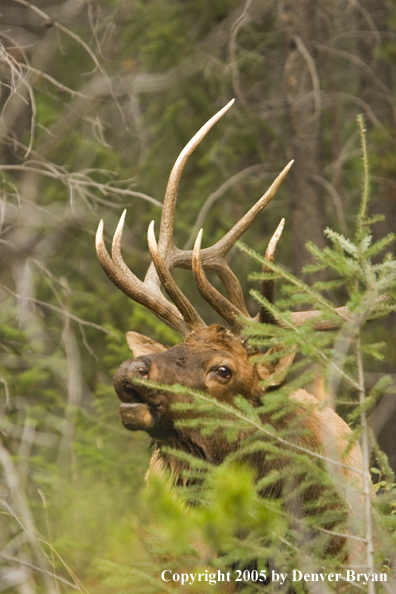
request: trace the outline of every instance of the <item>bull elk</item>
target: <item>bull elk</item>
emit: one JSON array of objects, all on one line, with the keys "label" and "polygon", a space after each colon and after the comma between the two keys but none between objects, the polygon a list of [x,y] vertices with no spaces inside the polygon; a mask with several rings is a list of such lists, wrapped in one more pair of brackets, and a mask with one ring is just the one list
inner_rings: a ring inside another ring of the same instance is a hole
[{"label": "bull elk", "polygon": [[[201,249],[202,229],[198,235],[193,250],[180,250],[175,246],[173,238],[174,213],[181,174],[189,157],[207,133],[232,105],[233,100],[207,122],[188,143],[177,159],[169,178],[165,195],[158,244],[155,237],[153,221],[148,228],[148,245],[153,259],[144,281],[140,281],[126,265],[121,254],[121,240],[125,217],[123,213],[113,239],[112,256],[108,254],[103,237],[103,220],[99,225],[95,242],[99,261],[110,280],[130,298],[147,307],[163,322],[183,335],[183,342],[170,348],[136,332],[127,332],[126,339],[135,359],[123,362],[114,377],[115,392],[121,401],[120,414],[123,427],[132,431],[142,430],[149,434],[157,446],[150,462],[150,472],[158,473],[170,469],[175,484],[180,484],[185,462],[164,450],[164,446],[170,446],[216,465],[220,464],[230,452],[235,452],[247,434],[241,433],[237,441],[230,443],[219,431],[209,438],[196,429],[181,427],[175,422],[187,413],[171,406],[174,402],[192,401],[189,397],[174,393],[170,390],[155,389],[135,381],[143,378],[164,384],[178,384],[205,392],[222,402],[232,405],[235,395],[241,395],[253,406],[260,406],[265,392],[262,386],[262,379],[269,385],[274,375],[274,385],[281,382],[285,371],[292,361],[293,355],[281,355],[276,363],[273,357],[264,362],[241,336],[242,325],[251,321],[240,284],[226,261],[227,254],[275,194],[291,166],[291,161],[278,176],[268,190],[229,232],[211,247]],[[277,430],[301,415],[301,431],[293,438],[295,447],[333,457],[338,474],[359,489],[362,478],[362,458],[359,446],[353,445],[343,458],[351,432],[346,423],[330,408],[319,407],[319,400],[300,388],[288,396],[297,406],[276,422],[269,418],[262,418]],[[170,271],[177,267],[191,270],[198,290],[211,307],[227,322],[227,327],[216,324],[207,326],[193,306],[175,283]],[[269,458],[263,453],[251,461],[258,480],[284,463]],[[266,260],[272,260],[284,225],[283,219],[267,247]],[[227,298],[208,282],[205,271],[217,274],[225,289]],[[299,325],[319,312],[309,311],[292,313],[294,324]],[[263,284],[263,293],[270,299],[272,288],[267,282]],[[255,319],[268,322],[267,313],[261,309]],[[326,329],[325,323],[318,320],[317,329]],[[311,490],[307,497],[315,497],[320,491]],[[161,290],[161,285],[171,300],[166,299]],[[281,347],[272,347],[271,354]]]}]

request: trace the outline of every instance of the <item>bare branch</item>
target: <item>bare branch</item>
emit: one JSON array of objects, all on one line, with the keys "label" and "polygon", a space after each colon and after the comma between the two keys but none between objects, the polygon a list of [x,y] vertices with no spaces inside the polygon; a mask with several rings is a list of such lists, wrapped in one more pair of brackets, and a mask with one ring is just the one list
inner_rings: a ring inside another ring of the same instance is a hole
[{"label": "bare branch", "polygon": [[321,107],[320,86],[320,82],[319,77],[314,60],[311,56],[302,40],[298,35],[293,35],[292,37],[295,42],[298,49],[305,60],[308,66],[309,71],[311,76],[313,88],[313,92],[315,108],[315,117],[320,118],[322,106]]},{"label": "bare branch", "polygon": [[75,316],[66,310],[58,307],[46,302],[30,297],[18,294],[13,291],[1,283],[0,288],[2,289],[17,299],[38,305],[45,308],[60,314],[65,317],[67,317],[81,325],[85,326],[89,326],[94,328],[104,333],[112,336],[117,337],[115,333],[99,325],[92,322],[87,321]]}]

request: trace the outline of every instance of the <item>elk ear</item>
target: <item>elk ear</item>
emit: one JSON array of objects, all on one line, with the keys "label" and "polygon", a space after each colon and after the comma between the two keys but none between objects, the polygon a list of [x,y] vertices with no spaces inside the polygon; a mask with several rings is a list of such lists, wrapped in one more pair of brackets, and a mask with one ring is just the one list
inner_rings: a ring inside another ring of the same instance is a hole
[{"label": "elk ear", "polygon": [[166,351],[169,348],[151,338],[132,331],[126,332],[126,337],[127,343],[135,358],[143,356]]},{"label": "elk ear", "polygon": [[[260,362],[255,365],[261,380],[267,380],[266,386],[279,386],[284,380],[287,374],[289,368],[292,364],[295,358],[296,352],[291,352],[289,351],[283,355],[280,353],[285,349],[281,344],[271,347],[264,355],[272,355],[279,352],[279,358],[272,359],[267,362]],[[272,381],[269,379],[274,376]]]}]

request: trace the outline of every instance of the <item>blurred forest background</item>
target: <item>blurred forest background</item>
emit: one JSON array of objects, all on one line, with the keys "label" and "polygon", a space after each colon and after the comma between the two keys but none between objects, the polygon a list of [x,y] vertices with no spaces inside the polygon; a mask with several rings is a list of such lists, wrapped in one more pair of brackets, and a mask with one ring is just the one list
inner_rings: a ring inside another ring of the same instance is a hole
[{"label": "blurred forest background", "polygon": [[[110,284],[97,261],[93,239],[99,220],[103,217],[109,241],[123,208],[129,208],[123,242],[124,258],[138,276],[143,277],[150,261],[145,232],[151,219],[159,220],[167,178],[179,151],[208,118],[235,96],[236,103],[197,149],[183,175],[176,215],[176,244],[190,247],[201,225],[208,245],[220,238],[264,192],[290,158],[296,161],[279,193],[243,240],[262,254],[280,218],[286,216],[286,227],[276,260],[297,274],[310,260],[304,245],[309,239],[323,248],[325,225],[348,235],[360,193],[360,141],[355,119],[359,112],[366,116],[373,177],[373,212],[385,213],[385,220],[375,227],[379,238],[396,227],[395,61],[396,57],[396,5],[385,0],[86,0],[3,0],[0,7],[0,184],[0,432],[0,500],[0,591],[34,594],[39,586],[50,592],[84,590],[80,580],[90,592],[115,592],[102,578],[101,565],[130,561],[136,500],[150,456],[150,441],[141,434],[127,433],[120,424],[111,379],[116,367],[130,355],[123,335],[130,328],[172,345],[179,337]],[[396,411],[393,398],[384,396],[371,417],[372,427],[396,470]],[[368,385],[384,373],[396,374],[395,324],[390,318],[369,328],[371,339],[389,342],[385,360],[368,370]],[[196,294],[189,272],[177,272],[178,281],[208,323],[217,319]],[[248,293],[247,275],[255,264],[235,249],[230,264]],[[134,562],[144,568],[150,561],[141,545],[135,545]],[[54,581],[44,551],[62,576]]]}]

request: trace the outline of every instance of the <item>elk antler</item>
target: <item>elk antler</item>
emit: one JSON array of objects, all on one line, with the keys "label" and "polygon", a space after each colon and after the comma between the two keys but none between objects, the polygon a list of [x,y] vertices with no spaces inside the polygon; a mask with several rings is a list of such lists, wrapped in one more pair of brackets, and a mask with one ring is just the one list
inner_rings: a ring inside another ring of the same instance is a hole
[{"label": "elk antler", "polygon": [[[198,234],[193,251],[192,269],[196,285],[200,293],[218,314],[225,319],[235,333],[239,333],[242,327],[246,322],[256,320],[264,322],[277,324],[276,320],[262,308],[260,308],[259,314],[253,317],[248,314],[244,302],[243,307],[239,307],[233,304],[214,287],[209,282],[206,277],[202,263],[201,254],[201,243],[203,230],[201,229]],[[283,231],[285,220],[284,217],[279,224],[268,245],[265,255],[265,261],[273,261],[277,245]],[[263,281],[261,292],[270,302],[273,302],[274,296],[274,283],[271,279],[270,281]],[[266,272],[267,268],[264,263],[262,272]]]},{"label": "elk antler", "polygon": [[[168,181],[161,220],[158,244],[155,239],[153,224],[150,225],[148,235],[149,248],[153,259],[143,282],[138,279],[126,265],[121,254],[121,241],[126,211],[122,215],[113,239],[112,256],[108,254],[103,237],[103,220],[99,225],[96,237],[96,247],[99,261],[110,280],[126,294],[134,300],[144,305],[169,326],[179,331],[184,335],[205,324],[193,307],[177,286],[170,273],[174,267],[192,269],[199,289],[214,308],[236,331],[241,325],[235,318],[240,315],[250,320],[239,281],[226,262],[226,257],[229,251],[241,237],[275,194],[294,161],[288,164],[278,176],[267,191],[258,201],[226,235],[211,247],[200,250],[200,245],[195,248],[194,264],[192,250],[181,250],[175,246],[173,238],[174,214],[181,175],[189,157],[207,133],[233,104],[233,99],[208,121],[204,125],[187,144],[180,154],[173,167]],[[228,300],[212,287],[215,297],[209,295],[208,284],[203,269],[214,272],[220,279],[225,288]],[[161,293],[160,283],[174,303],[169,302]],[[281,233],[277,231],[278,238],[270,240],[274,243],[273,252]],[[220,313],[218,303],[214,304],[215,300],[221,302]]]},{"label": "elk antler", "polygon": [[128,296],[135,301],[147,307],[152,311],[164,322],[169,326],[179,331],[184,335],[188,334],[190,330],[176,306],[169,302],[162,294],[157,283],[150,279],[141,282],[129,269],[126,265],[121,255],[120,248],[121,241],[126,212],[125,210],[122,215],[113,238],[112,251],[112,258],[108,253],[104,243],[103,234],[104,229],[103,220],[100,221],[96,236],[96,249],[99,261],[103,269],[111,281]]},{"label": "elk antler", "polygon": [[[265,256],[265,262],[274,262],[276,248],[283,231],[286,219],[282,218],[266,249]],[[261,288],[261,293],[270,303],[274,302],[274,280],[263,280]],[[260,306],[258,319],[260,323],[276,323],[272,315],[264,308]],[[262,273],[269,272],[269,269],[264,262],[262,269]]]}]

